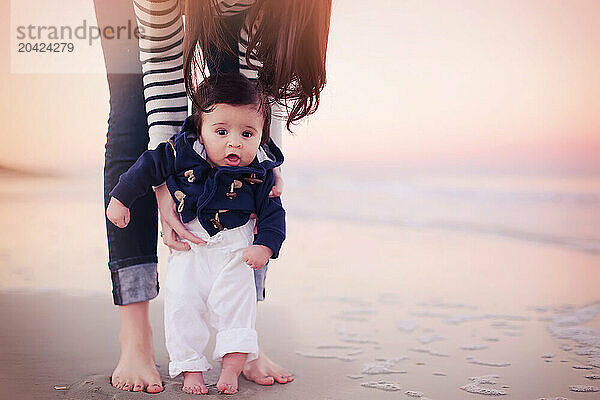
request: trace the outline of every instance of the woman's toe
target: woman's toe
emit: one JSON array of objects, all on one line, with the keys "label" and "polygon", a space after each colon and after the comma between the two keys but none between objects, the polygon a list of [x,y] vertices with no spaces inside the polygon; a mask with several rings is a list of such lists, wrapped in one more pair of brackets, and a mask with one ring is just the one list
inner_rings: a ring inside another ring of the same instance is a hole
[{"label": "woman's toe", "polygon": [[158,393],[162,391],[163,389],[162,385],[160,384],[155,383],[155,384],[149,384],[146,390],[149,393]]},{"label": "woman's toe", "polygon": [[237,387],[236,389],[233,385],[227,384],[225,386],[224,393],[227,394],[235,394],[237,391]]},{"label": "woman's toe", "polygon": [[217,385],[217,390],[221,393],[229,394],[228,392],[230,385],[222,383]]},{"label": "woman's toe", "polygon": [[133,386],[133,391],[135,392],[142,391],[144,387],[143,382],[140,380],[139,380],[135,382]]},{"label": "woman's toe", "polygon": [[207,394],[208,392],[208,388],[204,385],[199,384],[195,385],[196,390],[195,394]]},{"label": "woman's toe", "polygon": [[257,378],[255,381],[257,383],[261,385],[273,385],[275,381],[273,377],[265,375],[265,376]]}]

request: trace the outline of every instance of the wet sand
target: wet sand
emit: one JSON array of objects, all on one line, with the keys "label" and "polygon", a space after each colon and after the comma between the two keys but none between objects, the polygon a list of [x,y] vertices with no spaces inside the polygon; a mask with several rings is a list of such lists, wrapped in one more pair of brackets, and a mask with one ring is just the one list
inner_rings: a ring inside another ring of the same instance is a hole
[{"label": "wet sand", "polygon": [[[562,397],[570,399],[599,399],[600,392],[577,392],[600,387],[600,349],[600,291],[600,258],[596,255],[548,245],[469,234],[300,218],[288,217],[288,237],[281,258],[271,264],[267,280],[267,301],[260,304],[257,324],[262,350],[297,374],[292,384],[261,388],[240,378],[240,394],[235,398],[298,399],[426,398],[447,400],[488,397],[494,393],[508,399],[533,399]],[[36,244],[39,254],[33,257],[4,244],[0,309],[3,325],[0,340],[0,398],[21,399],[69,398],[74,399],[150,398],[147,394],[121,392],[109,386],[108,378],[118,358],[118,312],[112,304],[101,239],[104,232],[91,211],[97,204],[70,202],[46,210],[38,201],[23,201],[3,210],[2,228],[6,229],[14,214],[36,211],[43,216],[16,230]],[[167,380],[167,361],[162,324],[162,296],[150,303],[157,359],[167,390],[154,398],[193,398],[180,391],[181,379]],[[76,216],[88,214],[91,224],[80,227],[64,216],[68,211]],[[51,252],[58,252],[58,260],[44,261]],[[61,242],[60,251],[52,246]]]}]

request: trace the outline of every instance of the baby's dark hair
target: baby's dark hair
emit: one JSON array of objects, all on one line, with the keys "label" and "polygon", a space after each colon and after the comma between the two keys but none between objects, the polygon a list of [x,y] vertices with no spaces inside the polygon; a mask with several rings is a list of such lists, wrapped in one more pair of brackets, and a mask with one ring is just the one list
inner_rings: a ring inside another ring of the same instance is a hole
[{"label": "baby's dark hair", "polygon": [[264,122],[261,140],[261,144],[269,143],[270,134],[271,114],[271,106],[266,95],[258,88],[256,84],[239,73],[229,73],[225,74],[216,74],[208,77],[198,85],[192,99],[193,108],[192,117],[196,131],[200,135],[202,120],[202,113],[208,113],[212,111],[215,104],[223,103],[233,105],[256,105],[259,113],[262,113]]}]

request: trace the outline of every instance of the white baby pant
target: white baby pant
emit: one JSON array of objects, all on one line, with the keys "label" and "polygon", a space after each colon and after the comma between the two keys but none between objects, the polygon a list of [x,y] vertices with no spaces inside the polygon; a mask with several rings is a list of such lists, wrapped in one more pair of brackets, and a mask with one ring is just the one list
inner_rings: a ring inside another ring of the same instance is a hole
[{"label": "white baby pant", "polygon": [[216,344],[212,359],[219,360],[226,354],[234,352],[248,353],[247,362],[258,357],[258,343],[255,328],[256,304],[257,299],[253,271],[242,259],[242,253],[253,241],[254,220],[250,219],[246,225],[237,228],[223,230],[210,238],[197,219],[185,225],[193,233],[206,241],[207,245],[197,245],[190,243],[191,251],[173,251],[169,259],[165,282],[165,300],[164,305],[166,345],[170,358],[169,373],[172,378],[185,371],[205,371],[210,369],[211,365],[203,354],[209,338],[208,323],[217,330]]}]

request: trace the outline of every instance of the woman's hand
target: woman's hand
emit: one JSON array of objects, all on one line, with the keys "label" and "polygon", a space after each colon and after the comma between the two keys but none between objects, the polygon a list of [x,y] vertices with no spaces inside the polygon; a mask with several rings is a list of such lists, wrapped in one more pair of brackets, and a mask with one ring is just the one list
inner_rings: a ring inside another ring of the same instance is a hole
[{"label": "woman's hand", "polygon": [[283,194],[284,183],[280,167],[276,167],[278,168],[273,169],[274,179],[274,185],[269,194],[269,198],[279,197]]},{"label": "woman's hand", "polygon": [[171,249],[182,251],[190,250],[190,245],[180,239],[185,239],[193,243],[200,244],[206,244],[205,241],[188,231],[181,221],[177,212],[175,204],[165,184],[154,189],[157,200],[162,230],[162,235],[163,243]]}]

